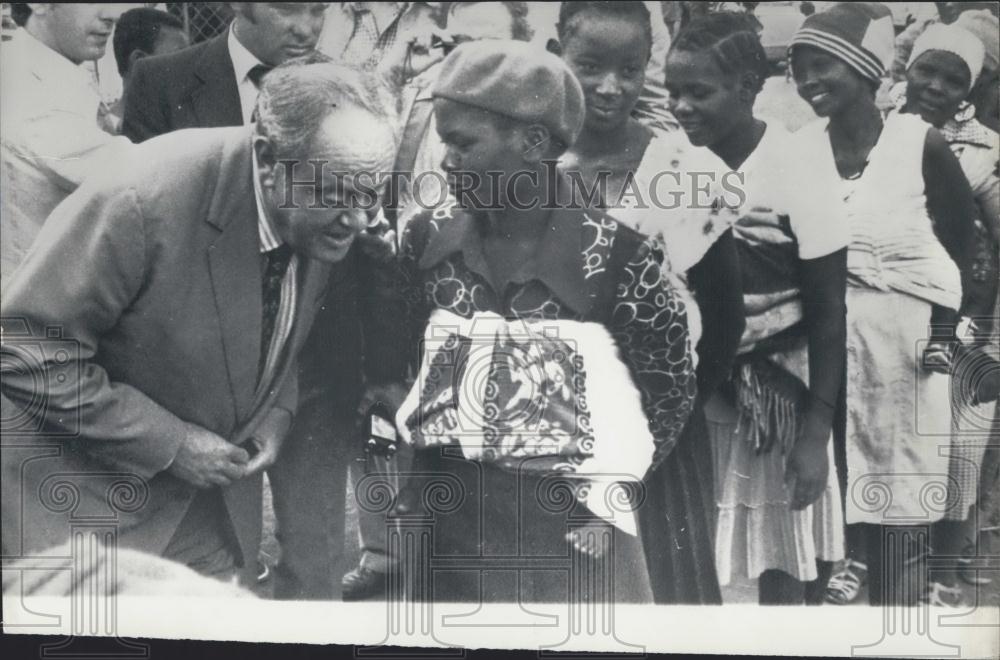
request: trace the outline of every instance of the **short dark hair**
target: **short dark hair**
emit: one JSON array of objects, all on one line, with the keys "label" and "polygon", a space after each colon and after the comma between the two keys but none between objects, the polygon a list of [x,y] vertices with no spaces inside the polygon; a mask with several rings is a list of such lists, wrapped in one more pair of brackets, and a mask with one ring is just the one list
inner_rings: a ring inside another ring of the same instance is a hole
[{"label": "short dark hair", "polygon": [[630,19],[636,21],[642,29],[651,53],[652,47],[652,33],[650,13],[644,2],[636,0],[613,2],[605,1],[573,1],[561,3],[557,25],[557,33],[560,44],[564,45],[576,32],[579,26],[576,18],[586,13],[591,12],[608,17]]},{"label": "short dark hair", "polygon": [[23,27],[32,13],[29,3],[10,3],[11,18],[18,26]]},{"label": "short dark hair", "polygon": [[113,40],[113,50],[119,73],[123,76],[127,73],[130,55],[137,50],[142,50],[151,54],[155,49],[156,43],[161,31],[165,27],[183,30],[184,26],[180,19],[169,13],[151,8],[142,7],[132,9],[123,13],[116,24]]},{"label": "short dark hair", "polygon": [[749,74],[752,78],[752,90],[755,95],[761,91],[771,70],[752,17],[744,13],[728,12],[706,14],[693,20],[679,32],[671,48],[671,52],[705,53],[711,56],[722,71],[728,74]]}]

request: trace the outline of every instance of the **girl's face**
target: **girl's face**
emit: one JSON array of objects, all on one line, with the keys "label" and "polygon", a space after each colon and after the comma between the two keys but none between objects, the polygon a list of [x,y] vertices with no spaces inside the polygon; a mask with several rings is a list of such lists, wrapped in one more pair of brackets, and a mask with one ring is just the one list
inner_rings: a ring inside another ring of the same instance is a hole
[{"label": "girl's face", "polygon": [[792,71],[798,93],[812,108],[819,117],[828,117],[847,107],[862,95],[872,95],[871,86],[862,76],[840,59],[817,48],[804,45],[796,45],[792,51]]},{"label": "girl's face", "polygon": [[919,113],[924,120],[933,125],[939,127],[956,114],[970,87],[970,72],[964,61],[954,53],[936,50],[923,53],[907,70],[907,109]]},{"label": "girl's face", "polygon": [[603,131],[619,128],[627,122],[643,88],[645,77],[645,67],[649,58],[650,46],[645,28],[636,21],[594,14],[577,16],[572,19],[576,30],[563,44],[563,57],[581,84],[585,95],[586,107],[585,129]]},{"label": "girl's face", "polygon": [[668,107],[683,128],[692,144],[696,146],[712,146],[727,136],[737,123],[734,111],[743,107],[751,109],[739,95],[739,80],[737,75],[723,72],[710,54],[684,51],[673,51],[668,57],[665,69],[667,90],[669,94]]}]

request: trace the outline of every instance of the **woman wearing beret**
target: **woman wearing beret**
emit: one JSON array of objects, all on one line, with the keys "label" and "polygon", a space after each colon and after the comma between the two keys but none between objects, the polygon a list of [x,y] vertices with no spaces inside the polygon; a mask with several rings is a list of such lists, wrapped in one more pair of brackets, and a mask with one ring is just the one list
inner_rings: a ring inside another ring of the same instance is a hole
[{"label": "woman wearing beret", "polygon": [[[448,558],[455,569],[433,574],[435,600],[649,602],[652,596],[634,509],[644,504],[642,477],[673,450],[694,404],[696,384],[684,303],[662,274],[663,254],[648,240],[599,211],[564,202],[559,174],[544,161],[558,157],[576,139],[584,119],[584,96],[570,69],[556,56],[521,42],[488,41],[461,45],[445,59],[434,93],[436,127],[447,150],[443,163],[456,202],[420,213],[409,225],[402,241],[398,290],[396,338],[377,341],[382,346],[421,346],[420,354],[386,359],[421,358],[416,383],[396,415],[398,429],[415,446],[419,476],[401,499],[404,514],[422,503],[434,515],[432,557]],[[450,483],[463,495],[444,504],[425,495]]]}]

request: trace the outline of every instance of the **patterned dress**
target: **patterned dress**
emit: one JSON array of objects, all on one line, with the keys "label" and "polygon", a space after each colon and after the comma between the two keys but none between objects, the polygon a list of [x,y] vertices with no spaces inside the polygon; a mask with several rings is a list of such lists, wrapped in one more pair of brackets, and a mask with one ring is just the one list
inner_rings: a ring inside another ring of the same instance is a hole
[{"label": "patterned dress", "polygon": [[[566,209],[554,210],[535,254],[524,263],[502,291],[495,290],[484,254],[485,219],[448,203],[419,215],[409,224],[402,241],[395,308],[384,311],[395,323],[395,334],[374,339],[387,348],[411,347],[413,354],[384,357],[412,364],[433,311],[444,310],[464,318],[491,312],[506,319],[565,320],[598,323],[606,328],[639,391],[655,446],[654,466],[674,450],[693,407],[696,385],[684,304],[662,274],[663,255],[651,242],[601,212]],[[435,514],[433,556],[475,556],[487,561],[481,574],[457,571],[436,573],[434,587],[435,599],[509,601],[517,599],[564,601],[577,592],[563,569],[489,571],[491,556],[527,566],[542,559],[579,558],[563,538],[570,526],[594,520],[580,506],[556,511],[542,500],[543,474],[506,469],[498,462],[468,460],[446,450],[435,452],[433,472],[460,480],[465,497],[453,509]],[[602,601],[650,601],[651,597],[645,558],[638,538],[615,529],[605,592],[595,596]],[[632,503],[641,508],[641,496]]]}]

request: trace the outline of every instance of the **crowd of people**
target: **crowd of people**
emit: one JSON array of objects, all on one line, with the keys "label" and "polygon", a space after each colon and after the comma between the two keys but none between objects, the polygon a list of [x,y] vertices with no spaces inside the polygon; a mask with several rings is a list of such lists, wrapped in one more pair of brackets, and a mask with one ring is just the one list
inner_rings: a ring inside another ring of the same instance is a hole
[{"label": "crowd of people", "polygon": [[[355,600],[383,596],[398,582],[438,600],[514,602],[583,600],[720,605],[726,584],[756,579],[760,604],[848,604],[867,588],[869,603],[963,604],[961,581],[991,582],[975,562],[981,529],[994,517],[1000,469],[1000,160],[997,3],[936,3],[936,16],[897,33],[889,8],[875,2],[808,3],[786,54],[791,83],[817,118],[796,132],[754,109],[775,68],[765,53],[753,3],[567,2],[234,3],[230,28],[193,46],[177,17],[149,6],[12,4],[18,28],[2,48],[2,256],[3,556],[30,557],[62,544],[87,516],[112,520],[118,544],[187,566],[203,576],[254,586],[267,575],[275,599]],[[118,107],[107,108],[81,65],[101,57],[111,40],[125,92]],[[420,555],[432,576],[416,579],[400,520],[430,520],[431,539]],[[274,567],[260,561],[264,483],[269,488],[281,558]],[[357,511],[361,562],[339,576],[348,509]]]}]

